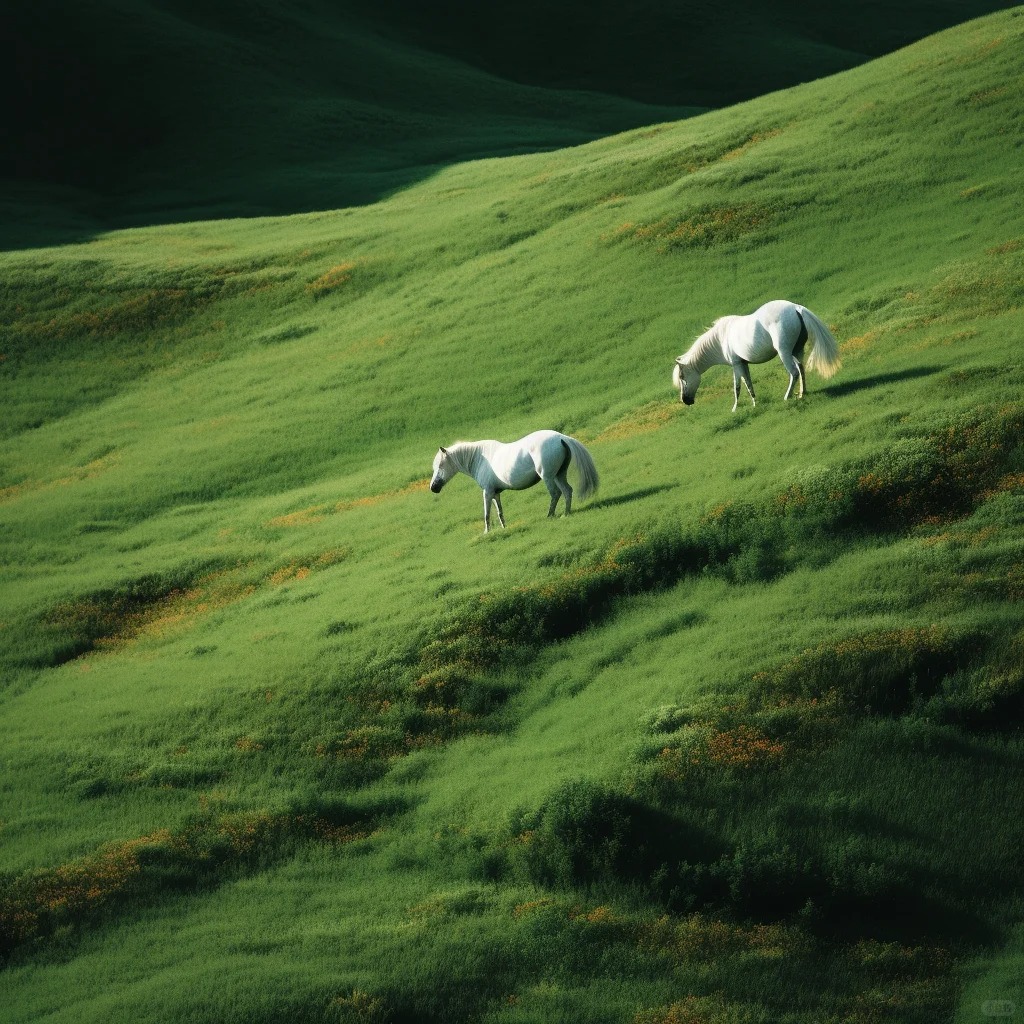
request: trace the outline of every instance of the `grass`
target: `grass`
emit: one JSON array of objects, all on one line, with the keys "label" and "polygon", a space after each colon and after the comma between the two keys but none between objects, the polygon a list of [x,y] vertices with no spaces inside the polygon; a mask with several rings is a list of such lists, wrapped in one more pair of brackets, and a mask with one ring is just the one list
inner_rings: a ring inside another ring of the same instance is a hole
[{"label": "grass", "polygon": [[[0,507],[3,776],[0,782],[0,937],[9,1020],[835,1022],[982,1020],[989,1001],[1019,1001],[1020,825],[1013,810],[1021,765],[1022,407],[1015,394],[1024,281],[1018,91],[1024,21],[1008,10],[840,75],[719,111],[552,152],[454,164],[375,205],[286,217],[186,223],[101,233],[85,243],[4,253]],[[669,384],[671,361],[714,318],[782,295],[823,315],[842,343],[843,370],[788,404],[779,366],[754,367],[763,400],[732,415],[727,370],[708,374],[696,406],[682,409]],[[514,437],[546,425],[580,436],[601,468],[602,494],[565,520],[547,521],[538,491],[507,496],[508,529],[483,536],[477,488],[463,479],[435,498],[423,488],[436,447],[462,437]]]},{"label": "grass", "polygon": [[[573,146],[618,131],[670,120],[840,71],[965,19],[1006,7],[1004,0],[944,0],[940,3],[874,3],[855,19],[828,4],[809,12],[787,0],[719,5],[652,3],[627,11],[615,5],[521,3],[513,10],[485,10],[454,0],[432,5],[429,17],[407,0],[368,4],[359,0],[201,4],[188,0],[100,0],[85,11],[67,0],[50,0],[9,13],[10,54],[0,75],[11,113],[0,147],[0,177],[6,181],[0,240],[5,247],[51,245],[85,240],[110,227],[316,211],[379,201],[451,165],[470,160]],[[1000,102],[997,85],[971,94],[975,105]],[[722,38],[730,39],[730,60],[719,56]]]}]

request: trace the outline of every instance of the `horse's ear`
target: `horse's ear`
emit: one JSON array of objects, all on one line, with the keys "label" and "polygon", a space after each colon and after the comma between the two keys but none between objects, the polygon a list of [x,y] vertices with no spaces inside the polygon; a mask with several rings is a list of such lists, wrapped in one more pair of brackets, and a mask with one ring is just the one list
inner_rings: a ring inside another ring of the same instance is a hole
[{"label": "horse's ear", "polygon": [[442,446],[439,449],[442,454],[446,455],[448,454],[447,449]]}]

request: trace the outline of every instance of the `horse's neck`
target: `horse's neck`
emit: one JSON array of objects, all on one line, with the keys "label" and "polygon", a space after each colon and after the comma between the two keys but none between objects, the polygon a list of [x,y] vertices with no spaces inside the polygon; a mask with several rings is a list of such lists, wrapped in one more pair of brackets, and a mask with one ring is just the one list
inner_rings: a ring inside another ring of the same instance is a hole
[{"label": "horse's neck", "polygon": [[696,341],[685,357],[687,364],[693,367],[698,373],[702,373],[709,367],[713,365],[728,363],[728,359],[724,351],[724,344],[722,336],[722,321],[718,321],[715,325]]},{"label": "horse's neck", "polygon": [[457,468],[462,472],[476,479],[485,463],[484,442],[461,442],[451,447],[448,450]]}]

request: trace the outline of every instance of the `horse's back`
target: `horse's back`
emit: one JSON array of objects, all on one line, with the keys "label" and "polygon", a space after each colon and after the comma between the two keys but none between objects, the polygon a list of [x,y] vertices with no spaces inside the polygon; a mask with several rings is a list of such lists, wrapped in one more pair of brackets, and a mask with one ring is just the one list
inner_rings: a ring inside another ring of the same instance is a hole
[{"label": "horse's back", "polygon": [[748,361],[754,363],[767,361],[775,355],[781,346],[789,347],[799,334],[802,326],[798,306],[789,300],[773,300],[764,304],[749,316],[737,318],[744,326],[735,331],[733,349]]},{"label": "horse's back", "polygon": [[790,312],[794,313],[798,310],[796,304],[789,300],[770,300],[759,308],[751,315],[764,325],[785,318]]},{"label": "horse's back", "polygon": [[560,439],[563,435],[557,431],[549,429],[541,429],[533,432],[525,436],[518,441],[512,443],[530,447],[541,445],[552,439]]},{"label": "horse's back", "polygon": [[561,450],[561,441],[563,436],[560,432],[549,429],[542,429],[531,433],[511,444],[516,447],[527,452],[540,459],[545,453],[550,454]]},{"label": "horse's back", "polygon": [[553,430],[538,430],[515,441],[505,443],[491,442],[486,453],[487,460],[496,479],[505,488],[524,489],[537,483],[547,471],[548,465],[563,458],[560,442],[563,435]]},{"label": "horse's back", "polygon": [[556,473],[565,461],[565,449],[562,443],[566,435],[552,429],[544,429],[530,433],[507,447],[516,450],[520,457],[527,454],[541,477]]}]

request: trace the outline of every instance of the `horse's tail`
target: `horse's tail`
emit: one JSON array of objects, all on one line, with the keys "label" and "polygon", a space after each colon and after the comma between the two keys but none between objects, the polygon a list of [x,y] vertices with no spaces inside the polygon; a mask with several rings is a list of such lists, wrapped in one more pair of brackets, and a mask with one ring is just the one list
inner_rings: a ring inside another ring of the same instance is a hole
[{"label": "horse's tail", "polygon": [[817,316],[804,306],[796,306],[799,313],[813,342],[807,361],[808,368],[814,370],[824,378],[831,378],[841,365],[838,343],[827,327]]},{"label": "horse's tail", "polygon": [[599,485],[599,475],[594,462],[589,452],[580,441],[568,436],[562,435],[562,442],[568,449],[576,469],[578,480],[575,494],[579,501],[585,501],[597,492]]}]

